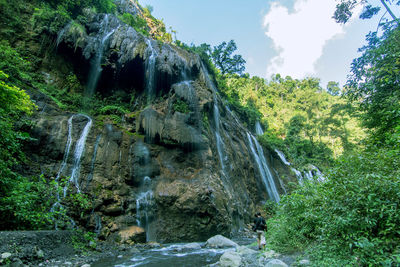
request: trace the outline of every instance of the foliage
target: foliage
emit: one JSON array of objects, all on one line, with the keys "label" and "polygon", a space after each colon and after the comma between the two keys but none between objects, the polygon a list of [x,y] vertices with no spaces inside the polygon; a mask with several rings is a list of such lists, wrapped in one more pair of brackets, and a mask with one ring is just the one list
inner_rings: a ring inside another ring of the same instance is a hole
[{"label": "foliage", "polygon": [[400,55],[400,29],[396,28],[392,29],[388,28],[380,38],[376,33],[371,33],[367,36],[368,44],[361,49],[363,55],[353,61],[351,68],[352,73],[348,81],[348,87],[345,95],[352,101],[358,104],[359,109],[363,112],[361,117],[365,126],[371,130],[371,136],[374,142],[389,143],[394,146],[399,144],[389,142],[392,134],[397,134],[400,124],[400,96],[399,87],[400,63],[399,59]]},{"label": "foliage", "polygon": [[353,265],[372,266],[398,264],[400,220],[398,209],[400,202],[399,163],[399,150],[384,150],[373,148],[362,153],[356,153],[341,157],[336,166],[327,174],[324,182],[307,182],[290,195],[284,196],[279,204],[277,215],[268,222],[269,228],[268,240],[273,248],[283,251],[302,249],[307,249],[315,266],[328,266],[328,263],[335,266]]},{"label": "foliage", "polygon": [[99,114],[107,115],[111,115],[112,114],[122,116],[127,113],[129,113],[130,112],[123,107],[115,105],[107,105],[99,109]]},{"label": "foliage", "polygon": [[56,214],[50,211],[53,204],[57,201],[56,194],[57,186],[55,182],[46,180],[43,176],[27,178],[15,175],[9,186],[10,190],[4,196],[0,201],[1,219],[0,229],[49,229],[53,227],[53,219],[62,215],[60,213]]},{"label": "foliage", "polygon": [[363,136],[363,132],[358,125],[352,105],[348,104],[337,95],[337,83],[331,82],[330,94],[321,88],[317,79],[309,78],[301,80],[295,80],[289,77],[283,78],[279,75],[274,76],[270,82],[258,77],[250,77],[246,75],[218,75],[218,86],[233,112],[253,130],[256,121],[261,121],[264,125],[265,135],[258,137],[262,144],[272,150],[277,149],[283,151],[289,160],[297,166],[312,163],[320,166],[327,165],[332,156],[337,157],[346,150],[351,150]]},{"label": "foliage", "polygon": [[28,82],[32,80],[31,74],[32,68],[31,63],[25,59],[14,49],[4,40],[0,42],[0,70],[8,74],[10,82],[20,84],[20,82]]},{"label": "foliage", "polygon": [[119,18],[125,23],[134,28],[137,32],[141,33],[146,36],[149,36],[148,27],[147,23],[145,19],[139,16],[133,16],[133,15],[129,13],[125,13],[119,16]]},{"label": "foliage", "polygon": [[[350,19],[353,14],[353,10],[359,5],[364,5],[364,9],[360,16],[361,19],[368,19],[375,15],[382,9],[378,6],[373,6],[369,4],[367,0],[340,0],[340,3],[337,4],[333,17],[338,23],[346,23]],[[392,16],[393,20],[397,20],[396,16],[395,16],[390,8],[387,3],[391,4],[392,1],[388,0],[380,0],[381,4],[384,6],[388,13]],[[396,5],[400,5],[399,1],[395,1]]]},{"label": "foliage", "polygon": [[189,105],[184,101],[180,99],[176,99],[173,104],[173,110],[176,112],[184,113],[185,114],[190,112]]},{"label": "foliage", "polygon": [[96,234],[92,232],[86,231],[77,228],[72,236],[72,242],[74,249],[78,252],[85,252],[96,248],[96,244],[95,240]]},{"label": "foliage", "polygon": [[236,73],[241,74],[245,69],[245,65],[246,61],[242,57],[241,55],[232,55],[237,49],[236,43],[232,40],[228,43],[224,42],[214,47],[211,53],[211,57],[216,67],[220,70],[222,74],[232,74]]}]

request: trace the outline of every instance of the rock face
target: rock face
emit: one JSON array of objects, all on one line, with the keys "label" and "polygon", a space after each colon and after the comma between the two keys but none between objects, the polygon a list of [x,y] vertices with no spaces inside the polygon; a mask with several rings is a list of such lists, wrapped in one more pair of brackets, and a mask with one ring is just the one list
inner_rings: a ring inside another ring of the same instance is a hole
[{"label": "rock face", "polygon": [[[276,199],[271,192],[277,195],[284,193],[284,184],[281,179],[290,176],[290,172],[274,153],[256,150],[265,156],[270,174],[269,180],[262,177],[260,164],[256,159],[249,140],[252,135],[223,103],[217,94],[217,90],[198,56],[176,47],[160,43],[145,37],[112,15],[93,14],[88,11],[86,24],[78,36],[73,23],[68,24],[59,34],[57,54],[78,76],[83,84],[91,84],[94,91],[104,96],[118,94],[135,96],[134,113],[125,116],[119,125],[83,115],[66,113],[55,108],[51,100],[38,93],[32,95],[39,107],[35,118],[36,124],[31,134],[37,141],[31,143],[28,149],[33,168],[31,172],[40,172],[57,178],[70,177],[70,184],[95,198],[94,212],[82,224],[107,238],[128,227],[137,226],[146,230],[147,240],[168,241],[200,241],[217,234],[229,235],[243,227],[250,221],[259,204],[268,199]],[[135,11],[135,6],[122,0],[119,9]]]}]

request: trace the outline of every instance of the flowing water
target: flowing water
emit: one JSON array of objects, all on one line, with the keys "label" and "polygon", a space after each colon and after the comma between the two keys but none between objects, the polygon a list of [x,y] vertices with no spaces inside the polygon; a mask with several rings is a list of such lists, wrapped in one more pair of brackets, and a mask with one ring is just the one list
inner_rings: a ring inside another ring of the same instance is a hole
[{"label": "flowing water", "polygon": [[[100,260],[90,265],[93,267],[107,267],[111,266],[120,267],[132,267],[136,266],[155,267],[203,267],[218,262],[223,253],[227,251],[234,251],[234,248],[208,248],[204,247],[204,243],[179,243],[175,244],[169,244],[161,245],[161,247],[145,249],[140,249],[126,256],[114,257]],[[244,238],[239,240],[233,240],[240,245],[248,245],[255,241],[255,239]]]},{"label": "flowing water", "polygon": [[[146,241],[155,241],[155,230],[152,226],[154,219],[155,200],[154,199],[152,187],[152,180],[149,176],[145,176],[141,179],[136,198],[136,221],[137,225],[145,229],[146,235]],[[134,147],[134,153],[139,159],[140,167],[144,173],[149,173],[149,164],[151,160],[149,148],[142,142],[137,142]]]},{"label": "flowing water", "polygon": [[[61,199],[66,197],[67,190],[70,183],[73,183],[79,193],[80,189],[79,188],[79,178],[81,163],[81,158],[85,148],[86,140],[92,124],[91,118],[83,114],[77,114],[71,116],[68,120],[68,133],[63,160],[60,166],[60,168],[55,179],[55,181],[59,184],[61,176],[70,177],[63,189],[63,197],[60,196],[57,189],[56,192],[57,202],[52,206],[51,211],[54,212],[63,209],[63,207],[61,204]],[[87,119],[87,122],[78,139],[75,144],[75,149],[71,160],[70,155],[71,149],[73,142],[73,120],[78,117],[83,117]],[[72,159],[72,165],[70,169],[68,165]],[[76,224],[72,220],[72,225]],[[57,224],[56,227],[57,230]]]},{"label": "flowing water", "polygon": [[255,125],[255,130],[257,135],[262,135],[264,134],[263,130],[259,121],[257,121]]},{"label": "flowing water", "polygon": [[283,163],[286,165],[290,166],[291,164],[291,163],[287,161],[285,156],[283,152],[277,149],[275,149],[275,151],[278,155]]},{"label": "flowing water", "polygon": [[280,198],[279,194],[276,187],[273,177],[266,161],[263,150],[261,146],[258,142],[256,138],[248,132],[247,135],[248,140],[250,149],[252,153],[261,176],[263,182],[266,188],[268,194],[271,200],[274,200],[275,202],[279,202]]},{"label": "flowing water", "polygon": [[149,38],[146,40],[147,46],[148,46],[146,50],[148,54],[148,56],[145,65],[146,70],[145,74],[146,80],[146,88],[145,88],[147,96],[147,104],[150,104],[153,99],[155,95],[155,66],[157,53],[155,49],[153,47]]},{"label": "flowing water", "polygon": [[108,14],[106,14],[103,20],[100,25],[100,29],[98,38],[96,39],[97,45],[97,49],[94,58],[93,57],[91,68],[89,73],[88,82],[85,94],[86,94],[86,97],[91,97],[94,93],[102,71],[102,67],[101,66],[104,52],[107,42],[112,34],[114,33],[116,29],[111,27]]}]

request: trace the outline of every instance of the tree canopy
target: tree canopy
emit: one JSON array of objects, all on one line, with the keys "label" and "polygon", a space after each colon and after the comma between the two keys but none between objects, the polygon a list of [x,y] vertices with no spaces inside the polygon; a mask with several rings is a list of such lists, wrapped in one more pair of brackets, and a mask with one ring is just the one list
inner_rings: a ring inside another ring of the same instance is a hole
[{"label": "tree canopy", "polygon": [[237,49],[236,43],[232,40],[227,43],[225,41],[218,45],[214,47],[211,53],[211,57],[216,67],[220,70],[222,74],[232,74],[236,73],[241,74],[245,69],[245,65],[246,61],[242,57],[241,55],[233,54]]}]

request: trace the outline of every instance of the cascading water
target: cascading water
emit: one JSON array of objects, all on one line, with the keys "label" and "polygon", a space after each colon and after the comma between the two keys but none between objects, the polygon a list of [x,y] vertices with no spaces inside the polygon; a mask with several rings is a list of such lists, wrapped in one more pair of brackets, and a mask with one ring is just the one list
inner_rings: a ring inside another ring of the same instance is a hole
[{"label": "cascading water", "polygon": [[279,202],[280,198],[278,193],[276,187],[273,177],[270,171],[264,155],[264,153],[262,148],[255,137],[249,133],[247,133],[247,136],[250,148],[260,173],[263,182],[266,188],[268,194],[271,200],[274,200],[275,202]]},{"label": "cascading water", "polygon": [[[79,139],[76,143],[75,147],[72,170],[70,176],[69,182],[73,182],[79,192],[79,173],[81,162],[81,157],[83,153],[86,141],[87,136],[90,130],[92,123],[91,118],[87,116],[82,114],[73,115],[69,118],[68,123],[68,134],[66,146],[64,155],[63,160],[60,167],[55,180],[58,182],[60,178],[63,173],[65,168],[67,165],[70,154],[70,151],[72,143],[73,119],[79,116],[85,117],[88,121],[86,125],[83,130]],[[64,189],[64,196],[65,196],[68,185],[66,185]],[[64,174],[64,176],[68,176],[68,174]]]},{"label": "cascading water", "polygon": [[136,217],[138,226],[144,228],[146,232],[146,241],[154,241],[154,235],[151,230],[151,222],[154,220],[153,215],[153,211],[154,201],[153,192],[151,186],[152,182],[150,177],[146,176],[142,179],[142,184],[140,190],[141,192],[137,194],[136,205]]},{"label": "cascading water", "polygon": [[155,87],[155,66],[157,53],[153,47],[149,38],[148,40],[147,38],[146,42],[148,46],[146,50],[148,54],[147,59],[145,65],[146,70],[145,74],[146,80],[146,88],[145,88],[147,96],[147,104],[150,104],[152,100],[154,97],[155,91],[154,93]]},{"label": "cascading water", "polygon": [[278,155],[283,163],[286,165],[290,166],[291,164],[291,163],[287,161],[283,152],[277,149],[275,149],[275,151]]},{"label": "cascading water", "polygon": [[[152,179],[147,176],[142,178],[140,183],[138,192],[136,196],[136,219],[137,225],[145,229],[146,233],[146,241],[155,241],[155,234],[151,225],[154,220],[154,200],[152,186]],[[138,142],[134,148],[134,152],[139,158],[141,167],[146,169],[142,171],[146,172],[151,159],[150,156],[150,152],[147,146],[143,142]]]},{"label": "cascading water", "polygon": [[[61,176],[62,175],[71,177],[66,184],[63,189],[63,198],[66,197],[67,190],[70,183],[73,182],[79,193],[79,177],[81,162],[81,158],[84,151],[87,136],[90,130],[92,123],[91,118],[85,115],[81,114],[73,115],[68,119],[68,134],[63,160],[61,164],[60,168],[55,179],[58,184]],[[70,156],[71,147],[73,142],[72,138],[73,130],[73,119],[80,116],[85,117],[88,121],[85,126],[75,146],[75,150],[73,156],[73,163],[71,173],[67,167]],[[57,202],[53,204],[51,210],[52,212],[63,209],[63,207],[60,202],[61,202],[61,198],[57,189],[56,191]],[[72,225],[76,224],[72,221],[71,221]],[[57,230],[57,224],[56,227]]]},{"label": "cascading water", "polygon": [[[80,192],[79,185],[79,179],[81,162],[81,158],[85,147],[86,139],[91,127],[92,123],[92,122],[91,118],[85,115],[81,114],[78,116],[82,116],[88,119],[88,121],[82,132],[80,137],[76,144],[74,153],[74,157],[72,170],[71,175],[69,181],[73,183],[77,189],[78,192]],[[67,188],[67,184],[64,188],[64,197],[66,196]],[[71,121],[71,126],[72,124],[72,119]]]},{"label": "cascading water", "polygon": [[98,39],[96,39],[97,45],[97,50],[92,62],[91,68],[89,74],[87,87],[85,93],[87,97],[91,97],[94,94],[102,69],[101,65],[105,48],[108,40],[113,33],[114,33],[116,29],[111,27],[109,20],[109,15],[105,14],[103,21],[101,22],[100,27]]},{"label": "cascading water", "polygon": [[257,121],[255,125],[255,130],[257,135],[262,135],[264,134],[263,130],[259,121]]}]

